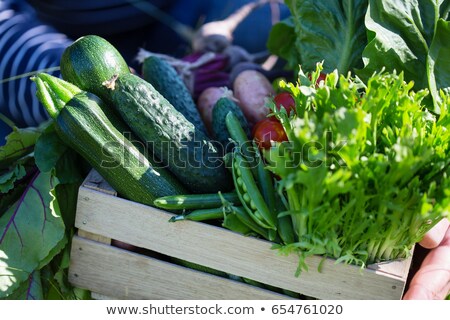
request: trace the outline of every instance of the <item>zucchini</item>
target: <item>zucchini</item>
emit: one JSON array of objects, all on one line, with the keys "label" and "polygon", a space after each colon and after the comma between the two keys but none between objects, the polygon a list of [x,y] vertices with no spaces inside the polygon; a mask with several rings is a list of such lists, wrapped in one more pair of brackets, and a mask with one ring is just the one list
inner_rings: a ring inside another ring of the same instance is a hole
[{"label": "zucchini", "polygon": [[150,56],[144,60],[142,68],[142,77],[148,82],[172,104],[174,108],[184,115],[186,119],[192,123],[195,127],[204,133],[207,134],[206,128],[202,120],[191,94],[182,79],[173,67],[167,61],[155,56]]},{"label": "zucchini", "polygon": [[[63,54],[61,65],[61,73],[65,79],[79,86],[83,89],[90,88],[103,99],[110,102],[139,138],[150,147],[155,155],[192,193],[209,193],[231,190],[233,186],[231,175],[224,167],[221,155],[209,139],[179,112],[148,82],[128,72],[122,71],[113,75],[109,80],[103,80],[108,76],[115,72],[115,70],[105,71],[110,63],[115,66],[121,63],[109,61],[117,58],[116,51],[111,44],[102,42],[103,46],[96,51],[88,50],[89,41],[84,40],[88,37],[83,37],[69,46]],[[87,72],[84,68],[85,60],[89,60],[94,67],[93,72],[98,76],[90,78],[81,77]],[[77,51],[76,59],[69,59]],[[78,73],[77,68],[78,63],[82,66]],[[108,61],[103,60],[105,56],[110,57]],[[105,72],[104,77],[98,74]],[[111,55],[106,54],[111,50]],[[102,86],[109,89],[105,90]]]},{"label": "zucchini", "polygon": [[[80,37],[77,41],[77,45],[73,46],[68,46],[61,57],[60,70],[64,80],[74,84],[81,89],[99,96],[105,103],[110,103],[109,99],[108,90],[103,84],[115,75],[129,74],[130,70],[126,62],[116,48],[112,46],[109,42],[101,37],[93,35]],[[95,57],[95,59],[89,59],[85,57]]]},{"label": "zucchini", "polygon": [[34,79],[38,88],[37,95],[49,114],[55,121],[56,132],[65,143],[80,154],[120,195],[127,199],[152,206],[155,199],[163,196],[180,194],[186,191],[180,183],[166,170],[153,165],[117,128],[121,129],[122,125],[114,125],[118,120],[106,115],[104,110],[107,109],[98,97],[90,93],[82,91],[62,80],[46,74],[37,74]]}]

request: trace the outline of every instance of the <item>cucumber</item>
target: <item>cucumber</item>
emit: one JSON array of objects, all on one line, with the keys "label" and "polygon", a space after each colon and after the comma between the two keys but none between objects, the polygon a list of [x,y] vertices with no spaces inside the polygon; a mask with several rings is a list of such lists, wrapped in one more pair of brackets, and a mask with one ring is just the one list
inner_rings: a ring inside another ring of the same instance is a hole
[{"label": "cucumber", "polygon": [[175,109],[185,116],[185,118],[193,124],[198,129],[204,133],[207,134],[206,128],[202,120],[191,94],[182,79],[173,67],[169,63],[158,57],[154,56],[150,56],[144,60],[142,68],[142,77],[147,81],[173,105]]},{"label": "cucumber", "polygon": [[122,125],[114,125],[118,120],[113,118],[113,123],[104,110],[108,109],[97,96],[80,90],[69,92],[63,87],[68,85],[63,80],[44,74],[39,74],[33,79],[38,86],[37,95],[49,114],[55,121],[56,132],[65,143],[80,154],[120,195],[127,199],[151,206],[155,199],[163,196],[180,194],[187,191],[173,176],[170,172],[151,163],[117,128],[122,129]]},{"label": "cucumber", "polygon": [[111,91],[111,99],[121,115],[131,127],[140,139],[150,145],[154,153],[185,186],[193,193],[212,193],[220,191],[227,191],[232,189],[231,175],[225,169],[221,155],[213,144],[202,132],[198,130],[161,95],[147,82],[134,75],[130,74],[117,77],[115,81],[115,89]]},{"label": "cucumber", "polygon": [[244,131],[248,138],[250,138],[250,131],[249,126],[245,117],[238,105],[227,97],[221,97],[216,103],[213,108],[212,115],[212,124],[214,136],[215,140],[220,143],[225,154],[232,151],[234,144],[230,140],[231,137],[227,129],[226,122],[225,120],[228,113],[231,112],[236,116],[240,123]]},{"label": "cucumber", "polygon": [[[113,66],[121,65],[120,61],[114,62],[115,59],[123,60],[111,44],[104,40],[95,52],[87,48],[91,41],[86,41],[87,36],[79,39],[66,48],[61,61],[61,72],[64,78],[85,90],[90,87],[92,92],[115,107],[117,111],[138,137],[151,148],[156,157],[193,193],[211,193],[231,190],[233,186],[231,175],[224,167],[221,155],[209,139],[179,112],[148,82],[120,68],[108,71],[109,63]],[[96,76],[89,78],[85,67],[87,59],[93,67]],[[99,41],[98,37],[94,36],[94,42]],[[112,74],[111,79],[105,79]],[[77,68],[78,63],[81,67]]]}]

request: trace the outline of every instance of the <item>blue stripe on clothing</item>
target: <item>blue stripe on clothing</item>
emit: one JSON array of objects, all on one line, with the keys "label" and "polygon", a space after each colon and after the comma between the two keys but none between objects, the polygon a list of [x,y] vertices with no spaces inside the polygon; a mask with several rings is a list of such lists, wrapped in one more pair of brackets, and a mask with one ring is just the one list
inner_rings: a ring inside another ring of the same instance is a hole
[{"label": "blue stripe on clothing", "polygon": [[[3,6],[3,11],[0,11],[0,80],[22,75],[31,72],[58,66],[63,50],[72,42],[64,35],[57,32],[52,27],[39,23],[33,11],[17,12],[10,8],[5,8],[5,2],[0,2],[0,10]],[[0,111],[13,121],[18,127],[36,126],[49,117],[35,97],[36,88],[28,76],[4,82],[0,84]],[[52,73],[59,76],[59,71]]]}]

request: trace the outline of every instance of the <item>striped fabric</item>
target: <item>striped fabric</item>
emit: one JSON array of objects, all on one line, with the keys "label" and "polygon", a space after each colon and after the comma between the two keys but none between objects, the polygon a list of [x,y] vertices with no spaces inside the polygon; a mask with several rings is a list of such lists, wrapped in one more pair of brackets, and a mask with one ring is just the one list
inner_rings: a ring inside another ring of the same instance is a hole
[{"label": "striped fabric", "polygon": [[[34,11],[26,5],[20,5],[21,1],[0,1],[0,112],[7,116],[19,127],[35,126],[47,119],[46,113],[35,97],[35,87],[28,76],[16,79],[11,78],[35,71],[58,66],[63,51],[71,42],[66,36],[57,32],[51,27],[42,24],[36,19]],[[52,73],[58,75],[59,71]]]}]

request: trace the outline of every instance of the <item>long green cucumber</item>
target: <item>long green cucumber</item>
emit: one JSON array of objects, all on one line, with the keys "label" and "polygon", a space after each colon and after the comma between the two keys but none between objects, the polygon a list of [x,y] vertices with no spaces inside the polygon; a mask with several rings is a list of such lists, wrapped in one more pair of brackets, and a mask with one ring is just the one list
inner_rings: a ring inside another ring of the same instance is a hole
[{"label": "long green cucumber", "polygon": [[191,192],[198,193],[208,193],[232,190],[232,183],[231,176],[224,166],[221,155],[211,141],[179,112],[174,109],[172,105],[147,82],[132,74],[115,77],[110,93],[111,101],[123,118],[132,128],[138,137],[150,146],[154,153]]},{"label": "long green cucumber", "polygon": [[175,69],[166,61],[156,56],[150,56],[144,60],[142,67],[142,77],[148,82],[172,104],[177,111],[184,115],[186,119],[192,123],[199,130],[206,134],[207,132],[196,105],[189,90]]}]

